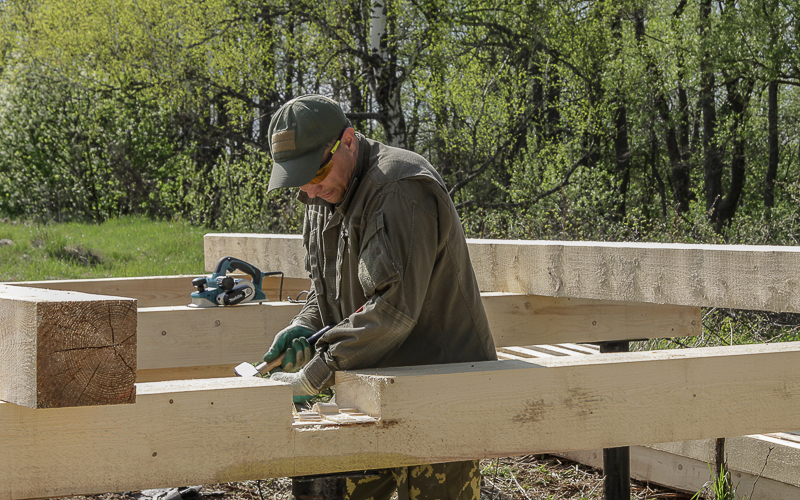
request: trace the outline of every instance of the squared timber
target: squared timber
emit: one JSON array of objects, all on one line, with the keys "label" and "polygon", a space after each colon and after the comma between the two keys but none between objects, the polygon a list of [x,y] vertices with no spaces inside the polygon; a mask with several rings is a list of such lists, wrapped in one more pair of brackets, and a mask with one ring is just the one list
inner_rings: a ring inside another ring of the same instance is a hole
[{"label": "squared timber", "polygon": [[[375,370],[337,374],[337,403],[343,406],[354,406],[367,414],[379,415],[383,423],[416,438],[399,440],[390,447],[397,452],[445,461],[482,457],[493,457],[711,438],[720,435],[740,435],[800,428],[800,343],[794,343],[744,346],[543,358],[531,362],[514,360]],[[442,457],[441,449],[450,451]]]},{"label": "squared timber", "polygon": [[[785,312],[800,312],[800,247],[773,246],[537,241],[468,239],[469,253],[481,291],[633,302]],[[279,267],[291,277],[306,277],[302,237],[290,235],[208,234],[204,236],[206,268],[225,254],[235,252],[259,267]]]},{"label": "squared timber", "polygon": [[[245,304],[232,307],[195,308],[185,306],[140,308],[138,312],[138,382],[173,379],[206,378],[231,375],[234,366],[243,361],[258,361],[271,344],[275,335],[300,311],[301,305],[285,302],[266,302],[262,304]],[[660,305],[491,293],[483,293],[482,298],[497,347],[527,345],[653,338],[662,335],[673,337],[699,335],[701,322],[700,307]]]},{"label": "squared timber", "polygon": [[[191,285],[191,280],[199,275],[180,275],[176,276],[160,276],[125,278],[110,278],[75,280],[56,280],[2,283],[7,285],[80,292],[99,295],[109,295],[136,299],[139,308],[188,305],[191,301],[190,295],[195,289]],[[280,277],[268,276],[262,282],[262,290],[269,301],[280,301],[290,297],[294,298],[303,291],[307,291],[310,283],[308,279],[300,279],[284,278],[282,289]],[[248,279],[247,275],[239,274],[228,274],[233,277]]]},{"label": "squared timber", "polygon": [[136,339],[137,317],[135,300],[116,297],[0,285],[0,400],[34,408],[41,408],[128,403],[135,403]]},{"label": "squared timber", "polygon": [[377,417],[377,424],[292,428],[290,387],[260,378],[232,378],[138,384],[137,404],[35,410],[6,403],[0,406],[0,500],[10,500],[316,474],[482,458],[609,447],[764,432],[800,427],[796,410],[800,401],[800,343],[778,344],[545,358],[534,362],[506,361],[470,363],[336,373],[337,401],[340,407],[351,406]]}]

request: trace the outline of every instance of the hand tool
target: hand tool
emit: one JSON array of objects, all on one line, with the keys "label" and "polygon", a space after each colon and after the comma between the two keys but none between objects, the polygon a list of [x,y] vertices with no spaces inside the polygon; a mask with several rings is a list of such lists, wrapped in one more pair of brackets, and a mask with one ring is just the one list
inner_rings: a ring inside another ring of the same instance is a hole
[{"label": "hand tool", "polygon": [[[189,307],[211,307],[233,305],[251,301],[263,301],[267,299],[261,287],[264,276],[283,275],[283,271],[263,273],[256,267],[240,259],[228,256],[219,260],[212,275],[208,277],[197,277],[192,280],[192,284],[197,290],[191,294],[192,302]],[[227,275],[228,271],[240,271],[250,276],[252,281],[237,279]],[[282,294],[283,276],[279,295]]]},{"label": "hand tool", "polygon": [[[255,366],[248,362],[241,363],[235,367],[234,371],[237,376],[243,377],[247,377],[259,375],[264,375],[273,369],[280,365],[285,355],[285,351],[275,359],[269,362],[263,362]],[[308,338],[309,345],[313,347],[318,339],[335,325],[328,325],[312,335],[312,336]]]}]

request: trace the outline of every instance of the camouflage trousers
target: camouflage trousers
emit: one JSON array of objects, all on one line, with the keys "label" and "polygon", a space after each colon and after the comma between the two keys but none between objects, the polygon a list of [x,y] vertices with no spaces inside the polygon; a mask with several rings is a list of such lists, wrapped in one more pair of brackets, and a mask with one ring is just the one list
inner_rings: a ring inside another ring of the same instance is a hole
[{"label": "camouflage trousers", "polygon": [[395,468],[381,470],[379,475],[360,478],[347,478],[345,500],[389,500],[393,492],[397,490],[399,500],[480,500],[481,475],[478,461],[456,462]]}]

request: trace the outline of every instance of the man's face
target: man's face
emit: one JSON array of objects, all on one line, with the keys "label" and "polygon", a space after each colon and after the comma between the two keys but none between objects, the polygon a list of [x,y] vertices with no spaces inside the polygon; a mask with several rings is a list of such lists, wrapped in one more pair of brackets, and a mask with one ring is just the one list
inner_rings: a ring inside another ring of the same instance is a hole
[{"label": "man's face", "polygon": [[[311,198],[320,198],[332,204],[336,204],[342,201],[351,181],[356,161],[355,137],[353,128],[348,128],[344,133],[337,149],[332,158],[333,164],[330,172],[321,182],[314,184],[309,183],[299,188],[304,192]],[[324,157],[327,157],[330,148],[327,148]]]}]

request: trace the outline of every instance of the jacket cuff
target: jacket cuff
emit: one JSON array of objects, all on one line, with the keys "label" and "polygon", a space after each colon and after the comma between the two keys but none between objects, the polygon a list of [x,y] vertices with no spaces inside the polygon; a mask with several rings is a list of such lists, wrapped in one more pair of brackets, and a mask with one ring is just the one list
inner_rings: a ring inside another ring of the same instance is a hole
[{"label": "jacket cuff", "polygon": [[334,372],[325,362],[320,356],[315,356],[304,368],[303,370],[308,381],[316,390],[320,391],[333,385],[334,380],[333,376]]}]

